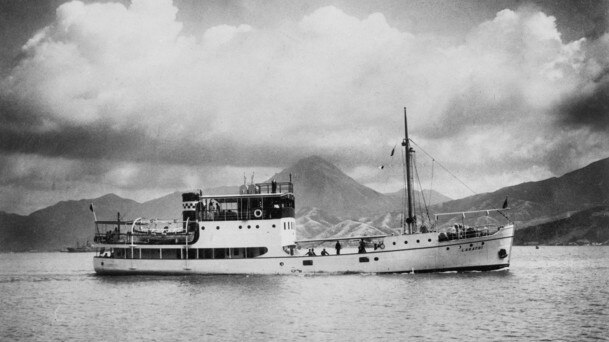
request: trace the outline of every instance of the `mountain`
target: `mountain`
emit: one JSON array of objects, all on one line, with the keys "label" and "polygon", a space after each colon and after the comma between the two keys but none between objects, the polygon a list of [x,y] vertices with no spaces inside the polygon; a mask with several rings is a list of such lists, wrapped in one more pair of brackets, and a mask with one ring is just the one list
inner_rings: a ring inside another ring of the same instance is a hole
[{"label": "mountain", "polygon": [[[182,191],[177,191],[165,196],[142,203],[139,203],[131,208],[124,216],[125,217],[133,219],[139,217],[165,219],[182,219]],[[203,194],[216,194],[220,195],[225,194],[233,194],[238,193],[238,186],[224,186],[205,189],[202,190]]]},{"label": "mountain", "polygon": [[2,212],[0,210],[0,251],[6,251],[23,250],[22,247],[21,242],[19,239],[20,229],[27,224],[27,216],[24,216]]},{"label": "mountain", "polygon": [[[428,205],[432,205],[439,204],[445,202],[451,201],[452,199],[434,190],[425,189],[423,192],[425,201]],[[401,201],[404,197],[404,190],[400,190],[392,193],[387,193],[384,195],[391,197],[395,201]],[[414,192],[415,202],[420,203],[424,203],[421,199],[421,192],[416,190]]]},{"label": "mountain", "polygon": [[503,188],[491,193],[481,194],[443,203],[432,207],[435,212],[444,212],[465,211],[490,208],[499,208],[505,199],[509,197],[509,206],[515,210],[510,212],[510,217],[521,227],[535,225],[563,218],[572,212],[579,211],[598,206],[609,205],[609,157],[590,164],[583,168],[568,173],[560,177],[555,177],[541,181],[524,183],[517,185]]},{"label": "mountain", "polygon": [[341,222],[342,220],[318,208],[313,208],[307,207],[298,209],[297,208],[296,215],[297,238],[301,240],[306,239],[313,239],[315,238],[331,227]]},{"label": "mountain", "polygon": [[318,208],[302,208],[297,211],[296,218],[297,235],[299,240],[316,239],[320,239],[332,237],[366,236],[375,235],[392,234],[396,233],[395,227],[399,227],[399,222],[396,226],[374,225],[372,220],[365,218],[358,220],[348,219],[344,220],[330,214],[325,211]]},{"label": "mountain", "polygon": [[2,216],[0,224],[0,233],[2,237],[0,241],[0,251],[28,251],[32,250],[41,251],[58,250],[68,245],[84,244],[87,240],[92,242],[94,227],[92,212],[88,208],[93,201],[98,218],[115,218],[118,212],[127,212],[139,203],[132,200],[122,198],[113,194],[109,194],[96,199],[86,199],[75,201],[63,201],[51,206],[37,211],[27,216]]},{"label": "mountain", "polygon": [[140,217],[150,218],[169,219],[175,218],[180,219],[182,218],[182,192],[177,191],[165,196],[142,203],[138,203],[125,213],[124,217],[132,219]]},{"label": "mountain", "polygon": [[401,202],[396,202],[392,198],[360,184],[332,164],[317,156],[313,156],[299,161],[292,166],[271,177],[278,181],[288,181],[292,177],[298,207],[314,207],[321,208],[340,217],[356,217],[374,213],[396,210],[401,206]]},{"label": "mountain", "polygon": [[525,228],[516,231],[514,239],[515,244],[523,245],[527,244],[542,245],[558,245],[598,243],[609,244],[609,206],[601,206],[584,210],[555,221]]},{"label": "mountain", "polygon": [[[562,176],[535,182],[529,182],[500,189],[496,191],[433,205],[430,209],[430,217],[439,212],[456,212],[500,207],[508,195],[511,209],[510,217],[517,225],[517,244],[540,240],[546,243],[567,243],[579,238],[599,242],[606,237],[606,209],[609,205],[609,157]],[[394,233],[402,225],[401,194],[382,194],[358,183],[330,163],[319,157],[309,157],[273,176],[278,181],[287,181],[292,174],[296,198],[298,239],[312,239],[320,237],[387,234]],[[119,211],[123,219],[133,219],[137,217],[160,218],[181,218],[181,192],[175,192],[156,199],[141,203],[111,194],[95,199],[84,199],[76,201],[64,201],[25,216],[0,212],[0,251],[58,250],[63,247],[92,240],[94,226],[89,204],[93,202],[98,219],[114,219]],[[481,217],[469,219],[469,224],[485,224],[505,221],[500,217]],[[237,193],[237,186],[202,190],[207,194]],[[419,210],[417,217],[425,219],[428,213]],[[460,216],[447,220],[448,224],[461,220]],[[433,193],[432,198],[444,199],[442,195]],[[535,228],[534,233],[525,227]],[[551,238],[540,238],[540,234]]]}]

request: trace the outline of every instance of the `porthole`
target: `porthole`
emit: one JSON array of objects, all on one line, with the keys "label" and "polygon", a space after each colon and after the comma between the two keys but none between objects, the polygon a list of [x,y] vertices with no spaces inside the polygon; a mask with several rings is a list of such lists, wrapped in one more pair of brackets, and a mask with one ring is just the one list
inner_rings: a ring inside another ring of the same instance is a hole
[{"label": "porthole", "polygon": [[374,260],[377,261],[380,259],[377,257],[375,257]]},{"label": "porthole", "polygon": [[280,264],[280,266],[284,266],[284,262],[280,262],[279,266]]},{"label": "porthole", "polygon": [[396,242],[393,242],[393,245],[396,245]]},{"label": "porthole", "polygon": [[251,229],[251,225],[248,225],[247,228],[250,229]]},{"label": "porthole", "polygon": [[273,223],[272,228],[275,228],[277,226],[274,224]]},{"label": "porthole", "polygon": [[256,229],[259,229],[259,225],[256,225]]},{"label": "porthole", "polygon": [[473,247],[473,244],[470,244],[470,247]]},{"label": "porthole", "polygon": [[215,228],[218,230],[221,228],[218,226]]},{"label": "porthole", "polygon": [[239,229],[242,229],[242,225],[241,226],[240,224]]},{"label": "porthole", "polygon": [[202,225],[201,230],[205,230],[205,227],[203,226]]},{"label": "porthole", "polygon": [[429,239],[428,238],[428,242],[431,242],[433,240]]},{"label": "porthole", "polygon": [[420,240],[415,241],[418,243],[420,243]]},{"label": "porthole", "polygon": [[404,244],[408,244],[408,241],[404,241]]},{"label": "porthole", "polygon": [[481,242],[481,245],[484,245],[484,242]]},{"label": "porthole", "polygon": [[449,250],[451,248],[447,247],[446,246],[446,250]]}]

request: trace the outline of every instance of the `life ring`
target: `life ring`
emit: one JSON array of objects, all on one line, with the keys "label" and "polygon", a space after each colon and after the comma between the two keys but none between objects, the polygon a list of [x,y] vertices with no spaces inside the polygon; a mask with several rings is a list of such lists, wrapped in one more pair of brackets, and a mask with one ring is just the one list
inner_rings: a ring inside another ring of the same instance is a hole
[{"label": "life ring", "polygon": [[380,250],[381,249],[385,249],[385,246],[383,242],[382,241],[379,245]]},{"label": "life ring", "polygon": [[263,213],[261,209],[257,209],[255,210],[254,211],[254,217],[259,218],[261,218]]}]

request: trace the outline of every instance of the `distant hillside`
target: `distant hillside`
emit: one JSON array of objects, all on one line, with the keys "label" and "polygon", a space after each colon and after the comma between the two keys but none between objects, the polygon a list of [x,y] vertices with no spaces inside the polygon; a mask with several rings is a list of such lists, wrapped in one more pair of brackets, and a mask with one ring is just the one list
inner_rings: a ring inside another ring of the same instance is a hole
[{"label": "distant hillside", "polygon": [[391,198],[360,184],[332,164],[317,156],[313,156],[299,161],[295,164],[272,177],[278,181],[288,181],[291,173],[298,207],[313,207],[322,208],[326,211],[340,217],[356,217],[374,213],[396,210],[401,206],[401,201],[397,203]]},{"label": "distant hillside", "polygon": [[393,234],[398,232],[394,228],[400,227],[399,222],[396,226],[378,225],[373,225],[373,219],[365,218],[358,220],[348,219],[342,220],[318,208],[304,208],[297,211],[297,221],[296,219],[297,235],[299,240],[327,238],[332,237],[368,236],[372,235]]},{"label": "distant hillside", "polygon": [[[125,217],[132,218],[142,217],[149,218],[172,219],[182,219],[182,191],[177,191],[165,196],[142,203],[139,203],[131,208],[132,209],[125,213]],[[221,187],[203,189],[203,194],[216,194],[220,195],[225,194],[233,194],[238,193],[238,186],[223,186]]]},{"label": "distant hillside", "polygon": [[574,243],[576,244],[599,243],[609,244],[609,206],[601,206],[581,211],[562,219],[548,223],[521,229],[516,231],[514,239],[514,243],[518,245],[532,244],[539,245],[565,245]]},{"label": "distant hillside", "polygon": [[138,203],[125,213],[124,217],[133,219],[139,217],[166,219],[181,219],[182,215],[182,192],[177,191],[168,195],[142,203]]},{"label": "distant hillside", "polygon": [[[433,205],[451,201],[452,199],[434,190],[423,190],[425,202],[429,205]],[[404,198],[404,190],[400,190],[392,193],[386,193],[385,195],[392,198],[395,202],[400,201]],[[421,196],[421,192],[414,190],[415,201],[418,203],[423,203]]]},{"label": "distant hillside", "polygon": [[[440,212],[452,212],[501,207],[505,197],[509,195],[510,217],[517,225],[516,243],[525,243],[533,241],[546,244],[565,243],[586,239],[592,242],[602,242],[608,239],[607,207],[609,207],[609,159],[604,159],[560,177],[503,188],[496,191],[433,205],[430,209],[430,215]],[[318,157],[309,157],[273,176],[277,181],[287,181],[292,173],[296,197],[297,234],[299,239],[309,239],[337,236],[391,234],[402,226],[401,194],[384,195],[358,183],[330,163]],[[99,198],[60,202],[54,205],[25,216],[0,212],[0,252],[37,250],[42,251],[58,250],[69,245],[93,240],[94,226],[89,204],[94,203],[98,219],[114,219],[119,211],[123,219],[132,219],[137,217],[158,218],[181,218],[181,191],[167,195],[144,203],[140,203],[111,194]],[[470,224],[503,223],[502,217],[483,217],[468,218]],[[203,190],[205,194],[237,193],[237,185]],[[424,220],[428,214],[417,207],[417,217]],[[447,218],[446,225],[461,219],[459,218]],[[442,195],[434,193],[432,198],[445,199]]]},{"label": "distant hillside", "polygon": [[22,227],[26,226],[28,218],[24,216],[2,212],[0,210],[0,251],[21,251],[26,250],[22,245],[20,237]]},{"label": "distant hillside", "polygon": [[437,212],[445,212],[462,211],[500,207],[506,197],[509,197],[509,205],[513,210],[509,213],[513,220],[521,227],[549,222],[565,217],[568,213],[598,206],[609,205],[609,158],[592,163],[581,169],[566,174],[557,178],[552,178],[541,181],[524,183],[517,185],[503,188],[491,193],[480,194],[462,199],[446,202],[432,208]]},{"label": "distant hillside", "polygon": [[298,239],[312,239],[322,234],[331,227],[341,222],[340,219],[318,208],[313,208],[308,207],[297,209],[296,214],[296,226]]},{"label": "distant hillside", "polygon": [[122,198],[113,194],[109,194],[96,199],[85,199],[77,201],[63,201],[51,206],[33,213],[28,216],[17,217],[14,215],[8,218],[11,222],[0,222],[0,251],[28,251],[32,250],[41,251],[58,250],[67,245],[74,245],[78,242],[82,244],[88,240],[92,242],[94,230],[93,216],[89,208],[90,203],[94,202],[95,210],[99,218],[116,218],[118,212],[125,213],[138,204],[134,201]]}]

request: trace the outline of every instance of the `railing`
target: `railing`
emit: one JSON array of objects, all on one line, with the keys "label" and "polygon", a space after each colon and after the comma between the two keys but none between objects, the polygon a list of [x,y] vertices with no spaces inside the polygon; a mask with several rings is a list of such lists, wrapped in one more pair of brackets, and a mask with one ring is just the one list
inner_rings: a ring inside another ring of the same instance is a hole
[{"label": "railing", "polygon": [[485,226],[471,226],[455,225],[454,227],[450,227],[444,232],[440,232],[438,236],[439,241],[444,241],[466,239],[485,236],[493,235],[500,231],[504,226],[487,225]]},{"label": "railing", "polygon": [[283,193],[293,193],[293,184],[290,182],[278,182],[274,183],[275,185],[271,182],[272,183],[259,183],[255,184],[258,189],[260,194]]},{"label": "railing", "polygon": [[[132,221],[96,221],[96,233],[94,238],[94,242],[108,244],[133,244],[137,243],[156,244],[184,244],[188,242],[189,238],[194,236],[193,232],[188,230],[189,224],[189,220],[185,221],[169,220],[147,220],[142,218],[138,218]],[[110,227],[110,229],[103,229],[103,227]],[[121,230],[123,226],[127,230]]]}]

